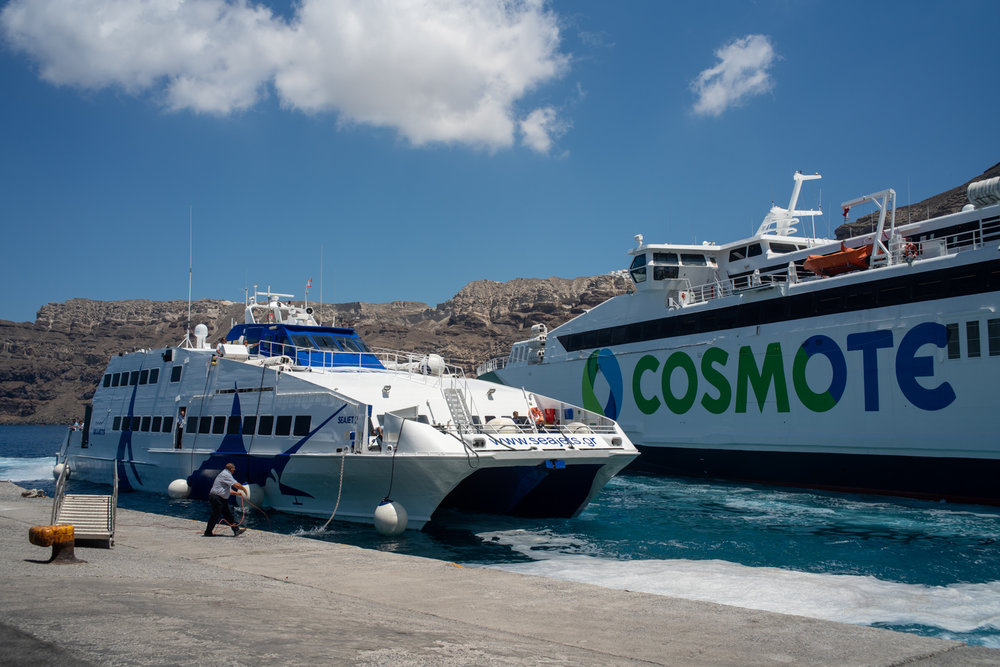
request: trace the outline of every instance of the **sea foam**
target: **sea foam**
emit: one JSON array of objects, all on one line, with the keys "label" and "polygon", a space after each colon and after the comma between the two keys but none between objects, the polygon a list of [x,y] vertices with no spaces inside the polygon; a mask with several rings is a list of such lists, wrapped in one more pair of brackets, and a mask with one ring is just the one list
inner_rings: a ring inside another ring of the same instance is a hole
[{"label": "sea foam", "polygon": [[526,563],[491,565],[498,569],[598,585],[613,588],[716,603],[854,624],[898,626],[926,626],[959,633],[1000,629],[1000,581],[971,584],[958,583],[945,586],[931,586],[883,581],[870,576],[809,573],[771,567],[751,567],[720,560],[616,560],[583,555],[560,555]]},{"label": "sea foam", "polygon": [[52,470],[55,463],[55,457],[21,458],[0,457],[0,480],[6,480],[14,482],[26,482],[40,480],[50,480],[52,476]]}]

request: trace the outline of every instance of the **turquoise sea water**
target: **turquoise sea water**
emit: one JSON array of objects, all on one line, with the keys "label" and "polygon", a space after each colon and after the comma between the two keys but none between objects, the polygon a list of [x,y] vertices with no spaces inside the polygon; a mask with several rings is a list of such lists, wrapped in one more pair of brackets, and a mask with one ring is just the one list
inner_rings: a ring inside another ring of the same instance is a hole
[{"label": "turquoise sea water", "polygon": [[[249,527],[458,562],[467,566],[493,567],[626,589],[888,628],[1000,648],[1000,508],[947,504],[628,474],[613,479],[590,507],[575,519],[539,520],[448,513],[437,517],[421,532],[409,531],[399,538],[382,538],[370,527],[335,521],[321,533],[322,520],[272,513],[248,512]],[[0,479],[10,479],[24,486],[52,490],[51,466],[66,427],[0,427]],[[206,502],[171,499],[155,494],[131,493],[120,496],[120,507],[199,519],[208,518]]]}]

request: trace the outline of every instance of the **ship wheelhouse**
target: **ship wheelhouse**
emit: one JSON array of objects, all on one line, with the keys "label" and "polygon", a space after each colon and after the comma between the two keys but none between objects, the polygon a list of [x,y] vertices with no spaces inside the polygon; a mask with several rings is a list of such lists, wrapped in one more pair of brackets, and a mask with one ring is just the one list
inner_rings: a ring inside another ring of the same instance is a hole
[{"label": "ship wheelhouse", "polygon": [[227,356],[250,353],[273,358],[285,358],[294,365],[306,367],[383,369],[383,365],[353,329],[333,326],[322,326],[315,320],[313,309],[307,305],[300,307],[280,299],[292,296],[271,292],[258,292],[255,285],[254,293],[247,301],[244,324],[234,326],[226,336],[224,344],[240,347],[221,350]]},{"label": "ship wheelhouse", "polygon": [[348,367],[372,369],[384,368],[377,358],[353,329],[312,325],[270,324],[244,324],[233,327],[225,338],[227,343],[247,346],[250,350],[266,357],[288,357],[295,365],[313,367]]}]

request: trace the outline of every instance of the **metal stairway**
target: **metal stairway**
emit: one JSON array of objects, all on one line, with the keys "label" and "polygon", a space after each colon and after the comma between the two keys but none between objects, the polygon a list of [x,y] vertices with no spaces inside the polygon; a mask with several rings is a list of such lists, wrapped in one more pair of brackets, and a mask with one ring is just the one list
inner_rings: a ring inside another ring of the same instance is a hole
[{"label": "metal stairway", "polygon": [[453,423],[463,429],[471,424],[471,417],[465,399],[464,393],[461,389],[452,387],[453,388],[443,388],[442,391],[447,404],[452,416]]},{"label": "metal stairway", "polygon": [[52,525],[72,525],[74,529],[74,540],[105,540],[109,548],[113,545],[114,539],[118,486],[117,473],[114,479],[113,491],[112,495],[80,494],[65,494],[65,478],[69,467],[64,467],[56,488],[51,521]]}]

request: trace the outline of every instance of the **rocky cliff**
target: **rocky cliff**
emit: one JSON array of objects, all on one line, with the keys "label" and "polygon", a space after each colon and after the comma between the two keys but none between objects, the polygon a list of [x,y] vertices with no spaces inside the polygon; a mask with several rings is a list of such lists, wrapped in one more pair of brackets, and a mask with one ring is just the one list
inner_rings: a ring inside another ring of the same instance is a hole
[{"label": "rocky cliff", "polygon": [[[111,356],[126,351],[180,344],[184,340],[187,321],[186,301],[159,302],[143,300],[105,302],[73,298],[65,303],[49,303],[39,310],[34,323],[17,323],[0,320],[0,423],[63,423],[81,417]],[[355,328],[371,346],[438,354],[470,371],[490,357],[505,354],[512,342],[525,338],[532,323],[555,326],[627,289],[627,279],[621,274],[572,279],[520,279],[505,283],[482,281],[470,283],[448,301],[433,308],[418,302],[324,304],[317,309],[322,322]],[[201,300],[191,304],[191,322],[207,324],[210,341],[219,339],[235,322],[243,321],[243,304],[219,300]]]}]

